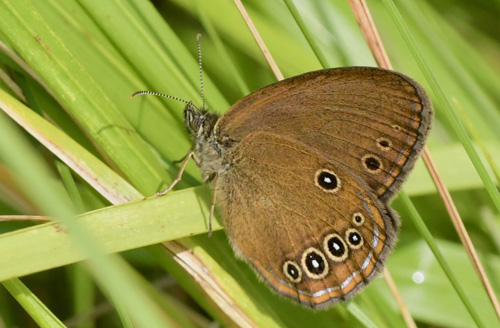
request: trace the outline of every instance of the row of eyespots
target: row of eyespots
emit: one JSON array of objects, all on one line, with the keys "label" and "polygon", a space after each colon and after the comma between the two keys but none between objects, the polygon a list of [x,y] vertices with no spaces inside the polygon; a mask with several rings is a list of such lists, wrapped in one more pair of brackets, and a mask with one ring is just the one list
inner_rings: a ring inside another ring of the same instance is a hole
[{"label": "row of eyespots", "polygon": [[[368,172],[372,174],[376,174],[382,171],[383,167],[383,163],[379,157],[373,154],[367,154],[362,157],[361,161],[363,166]],[[378,148],[385,152],[389,151],[392,147],[392,143],[388,138],[380,137],[376,139],[376,144]],[[394,128],[397,132],[398,130],[396,129],[401,127],[395,125]]]},{"label": "row of eyespots", "polygon": [[[313,247],[308,247],[303,253],[300,259],[301,267],[294,261],[288,260],[283,263],[283,273],[289,280],[295,283],[299,283],[302,279],[302,273],[301,266],[309,278],[316,279],[322,279],[329,273],[329,264],[323,252]],[[349,255],[349,249],[358,249],[363,246],[364,240],[360,233],[354,228],[350,228],[346,231],[344,240],[338,233],[333,233],[326,236],[323,241],[323,249],[327,256],[334,262],[341,262],[347,259]],[[360,227],[365,221],[364,216],[360,213],[353,214],[353,223]]]},{"label": "row of eyespots", "polygon": [[[338,177],[333,171],[326,169],[320,169],[316,172],[314,181],[315,185],[325,192],[331,193],[335,193],[339,191],[341,187],[341,181]],[[380,172],[383,168],[383,164],[380,158],[373,154],[367,154],[361,158],[361,162],[363,166],[368,172],[372,174],[376,174]],[[381,144],[386,145],[386,139],[380,141]],[[388,143],[388,147],[390,147]]]},{"label": "row of eyespots", "polygon": [[[341,188],[341,182],[337,175],[333,171],[326,169],[321,169],[316,172],[315,177],[315,185],[321,189],[326,192],[335,193]],[[361,160],[363,166],[368,172],[372,174],[376,174],[382,171],[383,167],[383,163],[379,157],[373,154],[366,154]],[[381,137],[376,140],[377,144],[377,147],[384,151],[389,151],[392,146],[392,142],[386,138]]]}]

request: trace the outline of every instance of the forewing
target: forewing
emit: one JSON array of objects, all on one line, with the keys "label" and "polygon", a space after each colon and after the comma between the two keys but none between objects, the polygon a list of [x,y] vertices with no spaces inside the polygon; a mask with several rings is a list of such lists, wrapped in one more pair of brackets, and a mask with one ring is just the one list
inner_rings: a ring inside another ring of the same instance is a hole
[{"label": "forewing", "polygon": [[399,73],[376,68],[360,67],[329,69],[308,73],[278,82],[255,92],[235,104],[219,121],[216,128],[223,141],[234,142],[240,141],[250,133],[258,131],[269,132],[296,140],[314,149],[325,157],[332,163],[348,167],[350,172],[370,187],[378,197],[384,200],[390,199],[399,188],[421,151],[430,126],[432,107],[423,89],[413,80]]}]

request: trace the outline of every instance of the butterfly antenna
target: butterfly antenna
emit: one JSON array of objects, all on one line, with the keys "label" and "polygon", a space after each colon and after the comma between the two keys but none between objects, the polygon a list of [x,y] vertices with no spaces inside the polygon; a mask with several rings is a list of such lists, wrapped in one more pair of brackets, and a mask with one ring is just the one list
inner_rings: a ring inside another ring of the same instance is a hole
[{"label": "butterfly antenna", "polygon": [[202,59],[201,48],[201,41],[200,43],[201,34],[197,34],[198,55],[199,66],[200,84],[200,88],[202,103],[202,109],[205,110],[204,88],[203,79]]},{"label": "butterfly antenna", "polygon": [[[202,110],[205,110],[204,87],[203,78],[202,60],[201,49],[201,41],[200,43],[201,34],[197,34],[198,56],[199,65],[200,85],[200,90],[202,102]],[[187,104],[191,104],[195,109],[197,109],[192,103],[192,102],[181,99],[180,98],[164,94],[152,91],[137,91],[130,96],[130,100],[136,96],[148,94],[149,95],[153,95],[166,98],[171,99],[182,102]]]},{"label": "butterfly antenna", "polygon": [[188,104],[190,103],[190,102],[180,98],[164,94],[152,91],[137,91],[130,96],[130,99],[135,98],[133,97],[146,94],[151,95],[153,95],[166,98],[171,99]]}]

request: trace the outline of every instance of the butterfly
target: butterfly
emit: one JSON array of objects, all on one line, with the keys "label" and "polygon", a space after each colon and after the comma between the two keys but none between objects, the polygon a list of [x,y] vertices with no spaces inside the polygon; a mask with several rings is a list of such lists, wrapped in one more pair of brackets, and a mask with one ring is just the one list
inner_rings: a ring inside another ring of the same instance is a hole
[{"label": "butterfly", "polygon": [[240,100],[221,116],[187,102],[184,112],[186,126],[194,141],[194,148],[185,159],[194,158],[201,171],[203,181],[210,184],[213,190],[213,209],[216,203],[223,218],[227,235],[236,255],[250,264],[259,277],[280,295],[312,308],[323,308],[352,297],[382,271],[385,260],[395,245],[399,224],[398,216],[389,204],[409,174],[425,144],[432,120],[432,105],[423,88],[411,78],[393,71],[370,67],[347,67],[320,70],[285,79],[254,92]]}]

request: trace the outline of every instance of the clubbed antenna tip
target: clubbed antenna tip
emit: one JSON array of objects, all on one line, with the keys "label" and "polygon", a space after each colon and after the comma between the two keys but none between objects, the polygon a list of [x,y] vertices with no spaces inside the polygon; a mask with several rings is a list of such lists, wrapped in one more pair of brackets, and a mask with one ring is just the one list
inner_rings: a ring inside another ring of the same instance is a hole
[{"label": "clubbed antenna tip", "polygon": [[[202,109],[205,110],[204,88],[203,79],[202,61],[201,50],[201,42],[200,44],[201,34],[199,33],[197,34],[198,52],[199,69],[200,81],[200,90],[202,102]],[[142,95],[148,94],[171,99],[182,102],[187,104],[191,104],[194,108],[196,108],[191,102],[172,96],[152,91],[137,91],[130,96],[130,100],[131,99],[137,96]]]},{"label": "clubbed antenna tip", "polygon": [[172,96],[156,92],[152,91],[137,91],[130,96],[130,99],[134,98],[136,96],[142,95],[146,94],[153,95],[166,98],[171,99],[182,102],[187,104],[191,102],[184,100],[177,97]]}]

